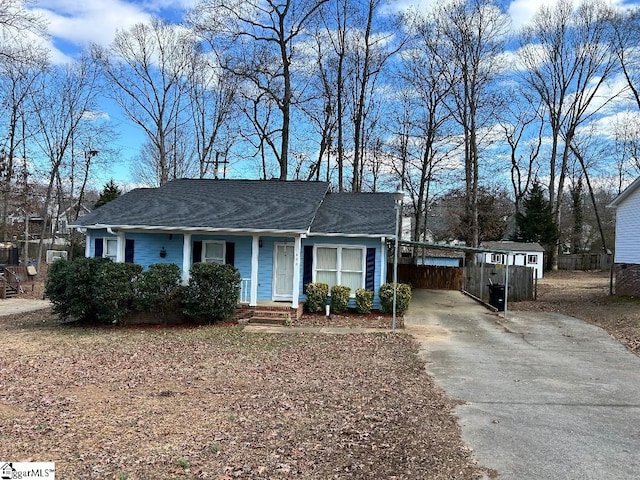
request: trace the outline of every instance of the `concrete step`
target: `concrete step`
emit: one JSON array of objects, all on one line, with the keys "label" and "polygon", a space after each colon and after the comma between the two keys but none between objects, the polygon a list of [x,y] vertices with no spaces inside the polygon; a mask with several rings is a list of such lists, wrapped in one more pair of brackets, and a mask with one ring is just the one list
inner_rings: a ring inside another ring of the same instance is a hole
[{"label": "concrete step", "polygon": [[286,318],[278,317],[253,316],[247,321],[251,325],[284,325]]}]

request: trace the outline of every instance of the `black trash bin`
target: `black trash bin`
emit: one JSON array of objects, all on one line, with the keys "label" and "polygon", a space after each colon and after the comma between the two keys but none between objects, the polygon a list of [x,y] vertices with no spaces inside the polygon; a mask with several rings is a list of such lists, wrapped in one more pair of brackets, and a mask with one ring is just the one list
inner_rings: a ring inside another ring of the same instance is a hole
[{"label": "black trash bin", "polygon": [[505,311],[505,294],[506,290],[505,285],[499,284],[492,284],[488,285],[489,289],[489,304],[494,307],[499,311]]}]

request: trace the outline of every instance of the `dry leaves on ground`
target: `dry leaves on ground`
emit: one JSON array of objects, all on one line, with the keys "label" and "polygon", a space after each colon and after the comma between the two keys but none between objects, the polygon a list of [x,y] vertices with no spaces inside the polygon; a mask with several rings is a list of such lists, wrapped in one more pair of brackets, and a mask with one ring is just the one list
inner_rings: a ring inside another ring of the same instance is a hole
[{"label": "dry leaves on ground", "polygon": [[213,478],[217,479],[342,478],[432,479],[479,478],[482,472],[474,463],[470,452],[461,441],[459,429],[451,412],[454,404],[431,380],[418,357],[416,343],[404,335],[354,335],[332,336],[300,334],[274,335],[244,334],[238,327],[156,328],[95,328],[61,325],[45,311],[0,319],[4,349],[0,365],[0,459],[55,461],[59,478]]}]

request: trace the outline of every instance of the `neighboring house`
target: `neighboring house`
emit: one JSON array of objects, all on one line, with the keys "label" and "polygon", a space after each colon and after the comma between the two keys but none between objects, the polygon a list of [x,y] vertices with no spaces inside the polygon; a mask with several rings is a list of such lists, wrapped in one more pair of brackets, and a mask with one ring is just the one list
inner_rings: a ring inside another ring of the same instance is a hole
[{"label": "neighboring house", "polygon": [[464,253],[453,251],[446,249],[428,249],[422,250],[418,249],[418,253],[416,259],[417,265],[453,267],[459,267],[463,266],[464,260]]},{"label": "neighboring house", "polygon": [[616,208],[615,247],[614,259],[616,278],[616,294],[640,296],[640,248],[638,248],[640,236],[640,176],[617,197],[608,206]]},{"label": "neighboring house", "polygon": [[490,253],[482,253],[478,254],[478,260],[484,263],[523,266],[534,268],[538,279],[543,278],[544,268],[544,248],[538,243],[531,243],[508,241],[488,241],[481,244],[481,248],[511,251],[514,254]]},{"label": "neighboring house", "polygon": [[90,208],[83,204],[79,204],[77,202],[59,213],[55,211],[51,218],[51,224],[52,234],[67,235],[70,233],[70,229],[69,225],[73,223],[76,215],[76,209],[79,218],[91,212]]},{"label": "neighboring house", "polygon": [[330,193],[327,182],[243,180],[178,179],[157,188],[133,190],[77,220],[73,226],[86,231],[86,257],[106,257],[118,262],[135,262],[145,267],[157,263],[174,263],[181,267],[183,283],[188,282],[190,266],[195,262],[212,262],[233,264],[242,276],[241,301],[255,307],[260,302],[283,301],[295,308],[304,300],[305,285],[315,281],[349,286],[353,297],[357,288],[365,288],[375,292],[374,307],[379,307],[378,289],[386,278],[387,240],[394,237],[395,217],[393,193]]}]

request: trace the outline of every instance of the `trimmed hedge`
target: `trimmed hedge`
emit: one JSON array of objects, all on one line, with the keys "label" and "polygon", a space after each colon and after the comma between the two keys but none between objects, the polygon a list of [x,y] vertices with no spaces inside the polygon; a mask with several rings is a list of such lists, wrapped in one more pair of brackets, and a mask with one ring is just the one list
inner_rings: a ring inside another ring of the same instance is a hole
[{"label": "trimmed hedge", "polygon": [[342,313],[348,310],[348,306],[349,300],[351,288],[350,287],[338,285],[334,285],[331,289],[331,311],[335,313]]},{"label": "trimmed hedge", "polygon": [[328,296],[329,288],[328,284],[315,282],[307,284],[306,292],[307,298],[305,306],[309,313],[323,312],[325,308],[325,303]]},{"label": "trimmed hedge", "polygon": [[370,290],[362,289],[357,289],[355,293],[355,297],[356,311],[361,314],[367,314],[371,312],[373,307],[373,300],[374,292]]},{"label": "trimmed hedge", "polygon": [[137,310],[148,312],[163,314],[175,308],[176,297],[179,297],[178,291],[180,286],[181,276],[181,270],[176,264],[153,264],[148,267],[148,270],[142,273],[136,286],[137,292],[137,296],[135,305]]},{"label": "trimmed hedge", "polygon": [[198,321],[213,322],[230,318],[233,314],[237,305],[241,286],[241,276],[236,268],[227,264],[205,263],[194,263],[191,268],[190,273],[191,277],[188,285],[184,291],[184,305],[183,312],[187,317]]},{"label": "trimmed hedge", "polygon": [[[401,284],[397,284],[396,301],[396,314],[401,315],[405,313],[408,308],[411,298],[411,287],[407,284]],[[384,283],[379,290],[379,295],[381,303],[381,308],[384,313],[393,313],[393,297],[394,283]]]},{"label": "trimmed hedge", "polygon": [[118,323],[133,307],[135,292],[135,283],[143,270],[140,265],[125,263],[114,263],[107,259],[99,258],[79,258],[71,261],[65,260],[58,260],[50,266],[45,284],[45,294],[51,301],[53,305],[53,312],[57,314],[63,319],[71,318],[83,321],[95,321],[107,323]]}]

